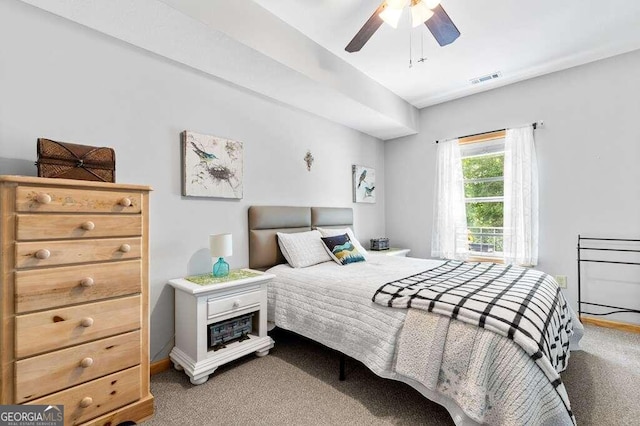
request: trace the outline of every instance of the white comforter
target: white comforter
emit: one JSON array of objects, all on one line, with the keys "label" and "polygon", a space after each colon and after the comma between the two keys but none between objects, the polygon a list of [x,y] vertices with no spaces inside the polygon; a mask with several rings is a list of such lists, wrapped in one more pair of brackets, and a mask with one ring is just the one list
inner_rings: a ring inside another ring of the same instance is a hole
[{"label": "white comforter", "polygon": [[[440,265],[442,261],[405,258],[370,254],[367,262],[340,266],[332,261],[306,268],[294,269],[287,265],[279,265],[268,270],[277,276],[269,285],[268,319],[277,326],[310,338],[362,362],[378,375],[403,381],[413,386],[428,398],[445,406],[457,424],[485,423],[510,425],[539,424],[573,424],[562,403],[544,374],[524,351],[512,341],[489,331],[427,312],[415,313],[411,310],[383,307],[371,301],[374,292],[384,284]],[[413,361],[418,359],[425,360],[423,366]]]}]

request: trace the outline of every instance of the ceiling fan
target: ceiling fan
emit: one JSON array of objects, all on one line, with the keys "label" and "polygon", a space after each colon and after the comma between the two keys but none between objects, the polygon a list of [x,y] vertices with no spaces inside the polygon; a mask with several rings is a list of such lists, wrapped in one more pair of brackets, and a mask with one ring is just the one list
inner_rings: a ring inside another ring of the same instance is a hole
[{"label": "ceiling fan", "polygon": [[345,50],[350,53],[360,51],[384,21],[396,28],[404,7],[410,3],[413,27],[415,27],[424,23],[437,41],[441,47],[449,44],[456,40],[460,35],[459,31],[444,9],[440,4],[440,0],[385,0],[376,10],[346,47]]}]

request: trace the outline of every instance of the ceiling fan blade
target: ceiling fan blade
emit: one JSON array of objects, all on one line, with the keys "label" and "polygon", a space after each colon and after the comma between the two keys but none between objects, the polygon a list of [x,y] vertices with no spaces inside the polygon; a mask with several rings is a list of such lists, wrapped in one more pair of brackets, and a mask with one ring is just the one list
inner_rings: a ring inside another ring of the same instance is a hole
[{"label": "ceiling fan blade", "polygon": [[441,46],[445,46],[455,41],[461,34],[456,26],[441,5],[439,5],[433,9],[434,14],[430,19],[425,22],[425,24],[439,44]]},{"label": "ceiling fan blade", "polygon": [[379,15],[387,6],[386,1],[383,2],[376,10],[346,47],[345,50],[351,53],[359,51],[363,47],[382,24],[383,22]]}]

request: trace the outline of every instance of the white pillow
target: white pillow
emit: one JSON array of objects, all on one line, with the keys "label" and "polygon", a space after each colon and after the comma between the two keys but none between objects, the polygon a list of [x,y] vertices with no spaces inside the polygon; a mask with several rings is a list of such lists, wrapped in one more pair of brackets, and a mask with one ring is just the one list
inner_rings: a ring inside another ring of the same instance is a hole
[{"label": "white pillow", "polygon": [[322,237],[331,237],[344,234],[346,233],[349,237],[352,243],[360,254],[367,260],[368,253],[356,238],[351,228],[347,227],[347,228],[336,229],[324,228],[317,227],[316,230],[322,234]]},{"label": "white pillow", "polygon": [[285,233],[277,232],[278,244],[285,258],[290,265],[295,268],[301,268],[332,260],[324,247],[321,238],[321,233],[316,230],[312,231],[295,233]]}]

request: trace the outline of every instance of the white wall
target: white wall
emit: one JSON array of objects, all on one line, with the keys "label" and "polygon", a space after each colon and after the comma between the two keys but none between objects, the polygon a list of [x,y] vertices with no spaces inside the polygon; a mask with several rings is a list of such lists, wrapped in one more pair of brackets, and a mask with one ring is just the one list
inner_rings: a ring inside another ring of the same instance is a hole
[{"label": "white wall", "polygon": [[[234,254],[228,259],[232,267],[244,267],[248,264],[247,207],[253,204],[354,207],[356,233],[362,240],[384,234],[384,147],[380,140],[277,103],[70,22],[20,2],[0,0],[0,173],[35,174],[36,137],[115,148],[118,182],[152,185],[150,222],[151,262],[151,355],[157,360],[167,355],[173,333],[173,291],[165,285],[168,279],[210,270],[211,262],[207,249],[209,233],[233,232]],[[181,198],[180,132],[185,129],[235,139],[244,142],[244,200]],[[352,204],[351,183],[351,164],[361,164],[376,168],[378,199],[376,204]],[[311,173],[307,171],[303,158],[309,148],[315,158]]]},{"label": "white wall", "polygon": [[[363,73],[357,70],[259,6],[252,1],[232,2],[225,0],[125,0],[118,1],[102,0],[94,1],[72,0],[20,0],[113,37],[268,97],[347,126],[375,137],[388,139],[414,133],[418,115],[417,109]],[[247,35],[242,32],[250,29],[253,35]]]},{"label": "white wall", "polygon": [[[385,142],[386,206],[386,230],[394,245],[411,247],[413,256],[430,257],[430,249],[436,140],[526,124],[543,119],[546,125],[535,133],[540,176],[540,255],[539,268],[551,274],[568,276],[568,295],[574,306],[577,295],[576,243],[578,234],[603,237],[640,238],[640,96],[640,50],[428,108],[421,110],[420,134]],[[591,300],[640,308],[640,266],[608,267],[607,272],[596,272],[591,264],[589,274],[616,278],[587,293]],[[629,315],[617,318],[640,323],[640,318]]]}]

